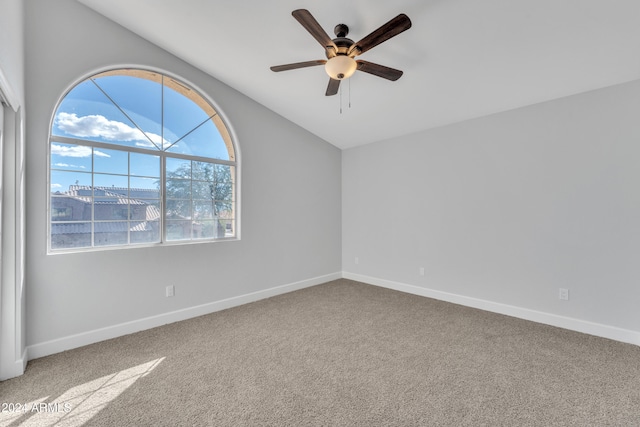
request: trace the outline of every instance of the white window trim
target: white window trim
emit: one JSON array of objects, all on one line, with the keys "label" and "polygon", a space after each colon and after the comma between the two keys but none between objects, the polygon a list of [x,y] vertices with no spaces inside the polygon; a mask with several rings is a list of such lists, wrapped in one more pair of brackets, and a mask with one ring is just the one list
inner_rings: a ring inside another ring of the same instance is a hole
[{"label": "white window trim", "polygon": [[[222,243],[241,240],[241,153],[236,132],[219,106],[202,90],[198,86],[187,80],[166,71],[138,65],[125,65],[96,70],[81,77],[68,87],[59,98],[53,110],[49,126],[49,137],[47,149],[47,179],[46,188],[47,192],[46,227],[47,232],[46,241],[46,255],[62,255],[72,253],[93,252],[161,247]],[[159,242],[145,243],[130,243],[122,245],[113,245],[51,249],[51,143],[55,142],[78,144],[108,149],[159,155],[163,158],[179,158],[196,161],[202,161],[233,166],[235,171],[234,178],[234,236],[221,238],[178,240],[166,240],[165,222],[166,222],[164,207],[166,197],[164,161],[161,161],[161,180],[162,184],[161,193],[161,236]],[[60,104],[71,91],[78,85],[96,75],[110,71],[116,71],[126,69],[136,69],[160,74],[186,86],[195,92],[212,107],[228,132],[233,150],[235,161],[226,160],[164,152],[160,150],[154,151],[132,147],[52,135],[52,131],[56,113]]]}]

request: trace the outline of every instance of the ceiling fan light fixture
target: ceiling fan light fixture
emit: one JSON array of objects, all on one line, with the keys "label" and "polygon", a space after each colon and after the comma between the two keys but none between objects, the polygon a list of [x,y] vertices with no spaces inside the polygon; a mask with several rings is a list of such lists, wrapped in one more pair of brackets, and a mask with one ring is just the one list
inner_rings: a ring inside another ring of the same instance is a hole
[{"label": "ceiling fan light fixture", "polygon": [[340,81],[350,78],[357,70],[392,81],[398,80],[402,75],[403,71],[366,61],[353,59],[361,54],[411,28],[411,22],[407,15],[401,13],[366,36],[356,43],[347,37],[349,30],[348,26],[344,24],[338,24],[334,29],[336,38],[332,39],[308,10],[304,9],[296,9],[291,14],[324,49],[327,60],[316,60],[273,66],[269,68],[273,71],[277,72],[314,66],[324,64],[326,72],[330,78],[325,95],[330,96],[338,94],[340,86]]},{"label": "ceiling fan light fixture", "polygon": [[355,72],[357,68],[357,64],[354,59],[346,55],[337,55],[327,61],[325,65],[325,69],[328,75],[333,79],[337,80],[341,80],[346,79],[352,76]]}]

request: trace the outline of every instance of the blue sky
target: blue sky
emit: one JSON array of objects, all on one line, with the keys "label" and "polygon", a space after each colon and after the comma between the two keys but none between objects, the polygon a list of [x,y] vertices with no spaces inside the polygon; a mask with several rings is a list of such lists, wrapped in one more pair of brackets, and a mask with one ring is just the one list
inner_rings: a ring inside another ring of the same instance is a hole
[{"label": "blue sky", "polygon": [[191,99],[157,82],[138,77],[108,75],[84,81],[71,90],[60,104],[56,112],[52,131],[53,135],[110,143],[116,146],[133,147],[151,150],[149,154],[134,153],[55,142],[51,143],[51,191],[66,191],[71,184],[91,185],[92,159],[93,161],[94,185],[124,187],[129,185],[127,175],[130,167],[132,188],[154,188],[159,178],[160,158],[152,153],[164,150],[170,153],[179,153],[228,160],[229,156],[223,139],[208,114]]}]

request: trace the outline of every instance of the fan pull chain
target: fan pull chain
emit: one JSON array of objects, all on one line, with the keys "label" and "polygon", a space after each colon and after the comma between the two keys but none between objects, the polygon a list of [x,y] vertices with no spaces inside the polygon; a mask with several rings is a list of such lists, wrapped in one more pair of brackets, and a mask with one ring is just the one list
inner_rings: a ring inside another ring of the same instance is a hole
[{"label": "fan pull chain", "polygon": [[[342,86],[344,85],[341,85],[339,89],[339,96],[340,100],[339,101],[340,105],[339,109],[341,115],[343,112],[343,97],[342,95],[343,91]],[[348,99],[348,107],[350,110],[351,106],[351,79],[348,79],[348,95],[347,93]]]}]

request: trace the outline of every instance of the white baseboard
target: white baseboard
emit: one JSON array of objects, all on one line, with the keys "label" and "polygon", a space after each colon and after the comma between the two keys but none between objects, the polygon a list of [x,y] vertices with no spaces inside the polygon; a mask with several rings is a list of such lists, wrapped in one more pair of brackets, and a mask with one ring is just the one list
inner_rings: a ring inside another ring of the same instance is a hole
[{"label": "white baseboard", "polygon": [[230,308],[301,289],[336,280],[342,278],[342,273],[339,272],[300,281],[230,298],[136,320],[81,333],[31,345],[27,347],[29,360],[38,358],[113,338],[172,323]]},{"label": "white baseboard", "polygon": [[640,332],[552,314],[465,296],[425,288],[348,272],[338,272],[243,295],[136,320],[28,346],[23,354],[22,359],[15,362],[15,377],[24,373],[27,361],[79,347],[179,321],[215,312],[286,293],[343,278],[421,296],[435,299],[506,315],[618,341],[640,346]]},{"label": "white baseboard", "polygon": [[640,332],[582,320],[494,302],[445,292],[367,276],[343,271],[342,277],[348,279],[368,284],[435,299],[506,315],[579,332],[631,344],[640,346]]},{"label": "white baseboard", "polygon": [[27,356],[28,352],[26,348],[23,352],[21,359],[15,360],[12,364],[5,366],[0,375],[0,381],[2,381],[20,376],[24,373],[27,363]]}]

